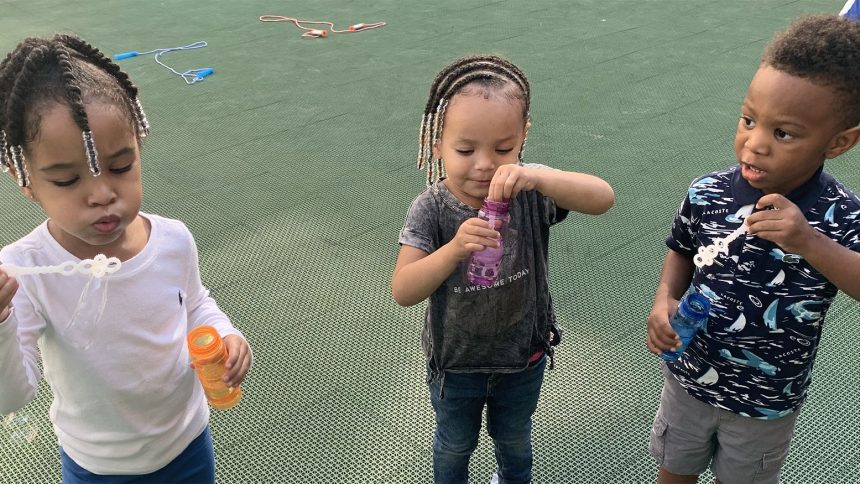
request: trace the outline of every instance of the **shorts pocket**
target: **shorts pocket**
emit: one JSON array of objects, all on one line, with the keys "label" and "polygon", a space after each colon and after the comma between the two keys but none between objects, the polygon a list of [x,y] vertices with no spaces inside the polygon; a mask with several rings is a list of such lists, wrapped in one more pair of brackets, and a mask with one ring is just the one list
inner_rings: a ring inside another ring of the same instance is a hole
[{"label": "shorts pocket", "polygon": [[763,453],[760,462],[760,466],[756,473],[754,481],[756,483],[760,482],[764,483],[777,482],[781,471],[782,466],[788,454],[788,447],[787,449],[767,453]]},{"label": "shorts pocket", "polygon": [[661,415],[659,413],[655,418],[652,430],[650,435],[649,448],[649,452],[658,464],[662,465],[664,460],[665,452],[665,441],[668,425]]}]

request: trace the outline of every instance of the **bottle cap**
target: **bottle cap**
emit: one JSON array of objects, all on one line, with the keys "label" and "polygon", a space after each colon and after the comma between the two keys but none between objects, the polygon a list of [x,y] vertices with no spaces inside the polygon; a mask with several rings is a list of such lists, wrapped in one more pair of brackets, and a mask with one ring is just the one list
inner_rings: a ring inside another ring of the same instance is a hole
[{"label": "bottle cap", "polygon": [[193,329],[187,336],[189,352],[194,358],[203,358],[216,354],[223,346],[222,339],[213,326],[204,325]]},{"label": "bottle cap", "polygon": [[509,209],[509,198],[501,201],[492,200],[486,197],[483,202],[483,206],[489,209],[494,211],[503,213],[507,213]]},{"label": "bottle cap", "polygon": [[682,298],[679,308],[683,315],[695,319],[703,319],[707,317],[710,310],[710,302],[708,298],[701,294],[697,293],[691,293]]}]

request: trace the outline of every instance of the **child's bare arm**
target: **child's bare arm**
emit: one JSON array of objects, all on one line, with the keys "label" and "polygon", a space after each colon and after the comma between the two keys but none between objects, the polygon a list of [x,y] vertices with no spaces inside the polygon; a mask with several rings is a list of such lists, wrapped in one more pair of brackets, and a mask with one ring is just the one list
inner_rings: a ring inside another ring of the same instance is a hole
[{"label": "child's bare arm", "polygon": [[512,198],[521,191],[535,189],[554,200],[557,205],[564,209],[592,215],[602,214],[611,208],[615,201],[614,191],[608,183],[599,177],[582,173],[565,171],[554,169],[537,169],[514,165],[502,165],[497,170],[489,188],[489,198],[496,200]]},{"label": "child's bare arm", "polygon": [[673,250],[669,250],[665,258],[659,284],[657,288],[653,305],[647,321],[647,334],[646,341],[649,351],[658,355],[661,351],[677,348],[680,344],[680,340],[669,324],[669,315],[677,309],[678,302],[688,288],[692,278],[693,266],[692,259]]},{"label": "child's bare arm", "polygon": [[403,306],[409,306],[419,303],[431,295],[451,274],[457,267],[460,262],[464,260],[473,252],[481,250],[485,247],[498,247],[499,233],[489,227],[488,222],[478,218],[472,218],[463,222],[454,238],[449,242],[430,254],[420,249],[402,244],[391,282],[392,295],[397,303]]},{"label": "child's bare arm", "polygon": [[860,280],[857,276],[860,272],[860,254],[841,245],[814,229],[797,206],[782,195],[768,194],[757,201],[757,208],[772,206],[775,210],[763,210],[752,214],[746,218],[750,233],[777,244],[786,252],[797,254],[805,258],[807,262],[837,287],[855,300],[860,300]]}]

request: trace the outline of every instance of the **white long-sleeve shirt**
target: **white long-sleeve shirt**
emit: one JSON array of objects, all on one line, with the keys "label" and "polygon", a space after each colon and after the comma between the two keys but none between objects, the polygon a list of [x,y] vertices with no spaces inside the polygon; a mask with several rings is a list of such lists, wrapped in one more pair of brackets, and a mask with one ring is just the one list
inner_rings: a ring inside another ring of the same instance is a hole
[{"label": "white long-sleeve shirt", "polygon": [[[239,334],[202,285],[195,242],[184,223],[155,215],[141,214],[151,222],[151,235],[144,249],[122,265],[119,271],[97,280],[85,275],[26,275],[18,277],[19,289],[14,298],[12,314],[0,325],[0,414],[18,410],[34,398],[40,376],[37,359],[41,353],[45,377],[54,395],[49,414],[60,445],[71,458],[85,469],[98,474],[147,474],[164,466],[181,453],[208,423],[209,411],[202,388],[189,364],[186,335],[196,325],[213,325],[221,335]],[[76,258],[59,245],[43,223],[28,235],[0,251],[1,263],[23,266],[56,265]]]}]

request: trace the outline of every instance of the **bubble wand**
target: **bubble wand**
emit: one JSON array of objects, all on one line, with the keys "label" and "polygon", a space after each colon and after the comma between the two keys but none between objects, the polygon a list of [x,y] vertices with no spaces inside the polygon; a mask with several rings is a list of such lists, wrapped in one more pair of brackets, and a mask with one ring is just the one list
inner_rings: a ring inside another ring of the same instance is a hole
[{"label": "bubble wand", "polygon": [[699,246],[697,255],[693,259],[695,265],[700,268],[712,265],[715,259],[719,254],[728,255],[728,248],[730,243],[747,232],[748,228],[746,224],[742,223],[739,227],[730,234],[723,238],[715,241],[714,243],[707,246]]},{"label": "bubble wand", "polygon": [[52,266],[39,266],[25,267],[6,264],[0,265],[0,267],[9,277],[16,277],[24,275],[33,275],[57,273],[65,276],[69,276],[75,274],[91,275],[97,278],[101,278],[108,274],[112,274],[119,270],[121,266],[121,262],[118,258],[114,257],[107,258],[104,254],[98,254],[92,259],[85,259],[78,262],[72,261],[67,261],[61,264]]}]

